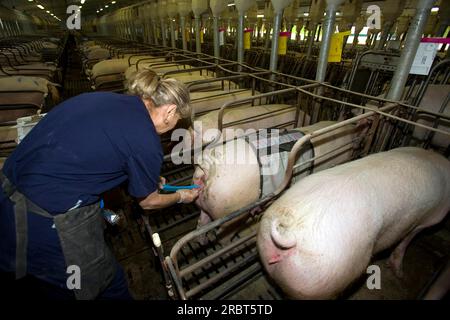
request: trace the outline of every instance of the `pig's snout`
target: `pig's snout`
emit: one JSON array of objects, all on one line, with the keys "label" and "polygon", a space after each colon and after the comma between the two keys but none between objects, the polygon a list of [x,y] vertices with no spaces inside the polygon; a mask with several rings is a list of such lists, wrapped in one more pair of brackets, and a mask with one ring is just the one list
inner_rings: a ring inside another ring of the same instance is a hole
[{"label": "pig's snout", "polygon": [[[272,220],[271,227],[271,238],[273,242],[278,248],[287,250],[292,248],[296,246],[297,242],[297,241],[294,235],[287,230],[287,226],[286,226],[281,223],[276,218]],[[281,233],[280,230],[285,230]]]}]

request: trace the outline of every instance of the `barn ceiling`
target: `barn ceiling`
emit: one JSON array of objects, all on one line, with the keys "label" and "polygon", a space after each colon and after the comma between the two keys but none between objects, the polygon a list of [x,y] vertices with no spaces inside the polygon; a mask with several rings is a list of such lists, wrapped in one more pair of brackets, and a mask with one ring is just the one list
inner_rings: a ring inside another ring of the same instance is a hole
[{"label": "barn ceiling", "polygon": [[[106,13],[112,12],[122,7],[140,3],[146,1],[132,0],[0,0],[0,4],[6,7],[16,9],[26,13],[48,18],[51,18],[51,13],[62,19],[66,18],[66,10],[69,5],[73,4],[82,5],[82,13],[84,17],[91,16],[102,15]],[[300,8],[306,13],[312,0],[299,0]],[[364,4],[363,9],[369,4],[378,4],[382,8],[385,1],[363,0]],[[417,0],[407,0],[406,3],[405,8],[415,8]],[[264,3],[270,0],[257,0],[258,8],[262,10],[264,7]],[[439,5],[442,0],[437,0],[434,5]],[[233,0],[227,0],[230,4],[234,2]],[[39,9],[38,5],[43,7]],[[154,2],[150,0],[149,2]]]}]

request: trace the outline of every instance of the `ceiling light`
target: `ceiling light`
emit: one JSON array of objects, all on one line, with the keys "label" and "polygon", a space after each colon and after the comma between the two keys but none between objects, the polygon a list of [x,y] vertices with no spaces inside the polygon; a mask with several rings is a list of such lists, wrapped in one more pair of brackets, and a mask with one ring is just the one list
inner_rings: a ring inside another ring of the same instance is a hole
[{"label": "ceiling light", "polygon": [[28,0],[28,2],[33,2],[33,0]]},{"label": "ceiling light", "polygon": [[108,8],[110,6],[106,5],[105,4],[105,8]]},{"label": "ceiling light", "polygon": [[116,2],[117,1],[112,1],[111,4],[115,4]]},{"label": "ceiling light", "polygon": [[100,8],[100,11],[103,11],[103,8]]},{"label": "ceiling light", "polygon": [[79,6],[79,10],[80,9],[84,6]]},{"label": "ceiling light", "polygon": [[309,13],[306,12],[302,14],[305,16],[309,16]]},{"label": "ceiling light", "polygon": [[83,4],[85,3],[85,0],[82,0],[80,1],[82,5]]},{"label": "ceiling light", "polygon": [[45,9],[42,5],[38,4],[40,5],[37,5],[37,7],[43,10]]},{"label": "ceiling light", "polygon": [[227,5],[229,6],[234,6],[236,4],[232,3],[230,4]]},{"label": "ceiling light", "polygon": [[45,12],[50,13],[50,11],[48,10]]},{"label": "ceiling light", "polygon": [[263,14],[259,14],[258,16],[257,14],[257,18],[264,18],[264,15]]},{"label": "ceiling light", "polygon": [[433,7],[431,10],[431,12],[438,12],[439,11],[439,7]]}]

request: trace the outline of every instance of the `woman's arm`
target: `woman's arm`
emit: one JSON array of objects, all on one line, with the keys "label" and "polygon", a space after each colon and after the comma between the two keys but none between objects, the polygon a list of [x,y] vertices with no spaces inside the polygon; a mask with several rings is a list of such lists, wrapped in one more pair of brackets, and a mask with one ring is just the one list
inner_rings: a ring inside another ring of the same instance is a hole
[{"label": "woman's arm", "polygon": [[197,197],[199,192],[196,188],[192,190],[179,190],[175,193],[169,194],[160,194],[156,191],[150,194],[146,198],[139,200],[139,205],[145,210],[151,210],[160,209],[168,207],[177,203],[190,203],[194,201]]}]

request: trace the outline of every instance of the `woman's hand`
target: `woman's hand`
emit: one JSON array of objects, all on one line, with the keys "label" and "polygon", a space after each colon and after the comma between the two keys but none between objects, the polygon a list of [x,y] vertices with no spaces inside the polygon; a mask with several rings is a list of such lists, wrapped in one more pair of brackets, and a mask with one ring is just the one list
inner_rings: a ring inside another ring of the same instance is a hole
[{"label": "woman's hand", "polygon": [[160,209],[168,207],[177,203],[190,203],[194,201],[198,197],[200,189],[194,189],[192,190],[179,190],[175,193],[167,194],[161,194],[157,191],[150,194],[145,198],[139,200],[140,206],[145,210],[153,210]]},{"label": "woman's hand", "polygon": [[183,203],[187,204],[188,203],[192,203],[198,197],[199,193],[199,189],[195,189],[189,190],[184,189],[180,190],[177,190],[177,192],[180,196],[180,201],[179,199],[178,203]]}]

